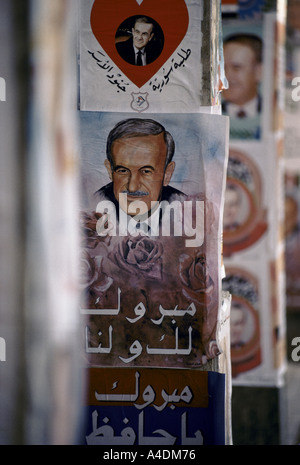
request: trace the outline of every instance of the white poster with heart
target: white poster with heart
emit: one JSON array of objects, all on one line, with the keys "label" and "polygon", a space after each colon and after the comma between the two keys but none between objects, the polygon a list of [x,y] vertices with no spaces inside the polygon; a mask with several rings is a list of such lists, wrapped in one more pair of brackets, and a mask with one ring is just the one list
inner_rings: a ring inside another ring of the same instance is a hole
[{"label": "white poster with heart", "polygon": [[79,73],[80,77],[79,110],[84,111],[149,112],[174,112],[178,113],[197,112],[200,106],[212,105],[213,95],[211,77],[212,73],[211,66],[206,66],[206,62],[210,63],[211,50],[219,44],[217,21],[219,7],[215,7],[216,25],[211,21],[204,21],[205,17],[212,14],[212,5],[201,0],[129,0],[79,0]]}]

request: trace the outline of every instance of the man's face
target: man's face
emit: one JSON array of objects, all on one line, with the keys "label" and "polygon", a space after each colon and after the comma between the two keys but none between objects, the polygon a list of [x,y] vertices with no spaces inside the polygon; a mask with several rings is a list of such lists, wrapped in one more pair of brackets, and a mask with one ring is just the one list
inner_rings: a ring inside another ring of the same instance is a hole
[{"label": "man's face", "polygon": [[132,29],[133,38],[133,42],[135,46],[137,49],[141,49],[146,46],[153,36],[153,25],[151,24],[144,23],[140,22],[136,22],[134,27]]},{"label": "man's face", "polygon": [[227,188],[225,192],[224,212],[223,219],[223,223],[225,228],[234,225],[236,222],[240,207],[240,199],[238,193],[235,189]]},{"label": "man's face", "polygon": [[242,342],[242,338],[245,327],[245,318],[241,309],[233,306],[231,311],[230,324],[230,334],[231,344],[237,344],[241,342]]},{"label": "man's face", "polygon": [[[165,167],[167,149],[163,134],[125,138],[116,140],[112,145],[113,170],[108,160],[104,162],[112,181],[115,198],[119,201],[121,209],[126,211],[130,210],[130,204],[134,201],[140,201],[144,202],[144,207],[140,212],[130,211],[128,212],[133,216],[138,213],[143,214],[147,213],[153,206],[152,202],[159,202],[161,195],[162,187],[168,185],[175,167],[174,161],[170,163]],[[125,205],[123,196],[119,197],[121,193],[127,193],[127,202]]]},{"label": "man's face", "polygon": [[242,105],[254,98],[257,94],[257,87],[261,77],[261,64],[257,63],[254,52],[252,51],[250,47],[236,43],[229,43],[224,46],[224,55],[225,73],[230,87],[222,92],[225,100],[238,105]]}]

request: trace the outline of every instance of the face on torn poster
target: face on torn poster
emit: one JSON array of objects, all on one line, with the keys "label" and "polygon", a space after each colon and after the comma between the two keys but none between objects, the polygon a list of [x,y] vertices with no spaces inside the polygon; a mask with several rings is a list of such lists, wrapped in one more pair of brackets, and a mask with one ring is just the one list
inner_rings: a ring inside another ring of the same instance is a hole
[{"label": "face on torn poster", "polygon": [[[210,53],[211,44],[208,37],[203,37],[201,31],[201,22],[203,18],[203,2],[191,0],[122,0],[81,0],[80,5],[79,58],[80,68],[80,110],[93,111],[128,111],[142,112],[148,110],[152,112],[168,111],[173,112],[196,111],[201,104],[203,71],[200,58]],[[209,69],[206,81],[210,81]]]},{"label": "face on torn poster", "polygon": [[262,117],[264,106],[262,94],[263,66],[263,48],[262,23],[257,24],[247,28],[243,22],[236,24],[235,21],[223,24],[224,40],[223,38],[224,61],[225,74],[228,81],[228,89],[223,90],[221,95],[222,99],[222,114],[230,116],[231,121],[230,124],[230,139],[237,139],[256,140],[262,138]]},{"label": "face on torn poster", "polygon": [[86,355],[91,364],[102,366],[199,366],[218,354],[219,348],[216,339],[220,289],[220,222],[220,208],[225,186],[227,117],[215,115],[193,114],[188,115],[152,114],[150,119],[143,117],[136,118],[129,114],[82,112],[81,118],[82,162],[82,194],[83,202],[81,218],[83,237],[82,263],[83,283],[83,299],[81,311],[88,319],[85,333]]},{"label": "face on torn poster", "polygon": [[226,258],[239,251],[245,250],[255,244],[263,237],[267,230],[267,209],[265,204],[263,188],[263,181],[260,169],[248,154],[232,148],[230,148],[228,165],[224,207],[223,226],[223,253]]},{"label": "face on torn poster", "polygon": [[226,277],[223,281],[223,289],[231,293],[232,297],[231,307],[230,326],[231,361],[232,377],[235,378],[242,373],[249,371],[259,366],[262,361],[262,347],[259,309],[261,308],[261,298],[258,278],[250,271],[246,268],[226,267]]}]

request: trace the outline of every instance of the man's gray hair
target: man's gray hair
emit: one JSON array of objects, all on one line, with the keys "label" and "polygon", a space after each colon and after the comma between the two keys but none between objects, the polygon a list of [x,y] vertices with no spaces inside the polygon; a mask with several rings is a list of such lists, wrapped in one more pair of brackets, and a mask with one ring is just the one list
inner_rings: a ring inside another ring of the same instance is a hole
[{"label": "man's gray hair", "polygon": [[123,120],[116,124],[114,128],[110,132],[107,139],[106,151],[106,155],[113,169],[113,164],[112,155],[111,151],[113,142],[119,139],[124,139],[152,135],[156,135],[163,134],[166,145],[166,166],[170,163],[173,157],[175,150],[175,144],[172,136],[169,132],[165,130],[164,126],[156,121],[151,119],[133,118],[128,118],[130,119]]}]

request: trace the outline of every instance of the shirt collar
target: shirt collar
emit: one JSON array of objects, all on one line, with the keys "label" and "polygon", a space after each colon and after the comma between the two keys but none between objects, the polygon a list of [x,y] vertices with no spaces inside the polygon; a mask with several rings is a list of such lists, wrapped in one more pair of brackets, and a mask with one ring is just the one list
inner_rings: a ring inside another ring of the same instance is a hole
[{"label": "shirt collar", "polygon": [[124,218],[119,224],[119,235],[125,235],[129,234],[132,235],[136,235],[140,234],[150,236],[159,236],[159,227],[160,209],[158,208],[152,213],[153,214],[144,220],[145,221],[140,222],[140,229],[135,228],[137,223],[135,219],[128,215],[126,215],[126,222]]},{"label": "shirt collar", "polygon": [[141,49],[136,48],[134,45],[133,45],[135,53],[136,54],[140,51],[143,55],[145,52],[145,47],[144,47]]},{"label": "shirt collar", "polygon": [[246,113],[247,117],[251,117],[256,116],[257,112],[258,104],[258,97],[256,97],[251,100],[247,102],[243,105],[238,105],[231,103],[228,102],[227,107],[228,105],[227,113],[229,116],[234,117],[236,116],[238,112],[242,110]]}]

